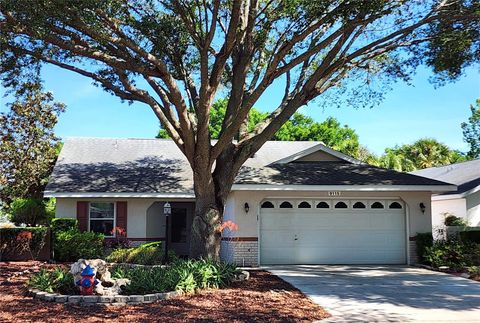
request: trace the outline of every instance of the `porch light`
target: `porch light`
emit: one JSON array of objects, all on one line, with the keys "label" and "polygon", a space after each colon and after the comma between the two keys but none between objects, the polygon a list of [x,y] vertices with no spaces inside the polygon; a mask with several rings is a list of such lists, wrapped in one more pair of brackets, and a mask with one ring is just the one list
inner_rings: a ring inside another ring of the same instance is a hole
[{"label": "porch light", "polygon": [[164,215],[167,216],[171,215],[171,206],[169,202],[166,202],[164,205]]},{"label": "porch light", "polygon": [[420,209],[422,213],[425,213],[426,207],[424,203],[422,201],[419,205]]},{"label": "porch light", "polygon": [[246,202],[244,205],[245,214],[246,213],[248,213],[250,208],[248,203]]}]

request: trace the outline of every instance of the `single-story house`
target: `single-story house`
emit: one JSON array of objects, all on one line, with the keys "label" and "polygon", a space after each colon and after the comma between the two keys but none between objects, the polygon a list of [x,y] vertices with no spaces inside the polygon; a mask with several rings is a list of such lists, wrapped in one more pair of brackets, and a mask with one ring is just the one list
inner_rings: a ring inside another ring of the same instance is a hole
[{"label": "single-story house", "polygon": [[[319,142],[289,142],[269,141],[245,163],[236,179],[226,205],[224,218],[238,224],[238,231],[224,233],[221,252],[223,259],[243,265],[292,264],[403,264],[415,262],[416,257],[414,236],[418,233],[431,231],[431,194],[455,190],[455,186],[440,181],[371,166],[331,149]],[[46,189],[45,196],[57,198],[56,217],[78,218],[80,229],[103,232],[108,236],[114,226],[126,228],[128,239],[138,242],[164,240],[168,229],[169,244],[177,254],[187,254],[195,201],[191,169],[186,159],[172,141],[159,139],[126,139],[78,138],[66,140]],[[168,228],[163,212],[166,201],[173,209]]]},{"label": "single-story house", "polygon": [[480,227],[480,159],[470,161],[462,162],[441,167],[435,167],[412,172],[413,174],[433,179],[455,184],[458,188],[457,190],[448,191],[432,195],[432,222],[433,230],[444,228],[444,224],[445,216],[451,214],[466,220],[469,226]]}]

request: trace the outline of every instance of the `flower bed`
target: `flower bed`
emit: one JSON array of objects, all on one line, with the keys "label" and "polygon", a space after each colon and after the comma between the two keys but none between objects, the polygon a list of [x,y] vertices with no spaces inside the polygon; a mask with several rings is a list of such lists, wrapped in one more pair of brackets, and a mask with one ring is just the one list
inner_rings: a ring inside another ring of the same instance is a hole
[{"label": "flower bed", "polygon": [[121,304],[148,303],[174,297],[180,294],[192,294],[202,289],[211,288],[221,288],[229,285],[234,281],[245,280],[249,278],[248,272],[240,272],[234,265],[202,259],[200,260],[178,260],[166,266],[141,266],[132,264],[122,265],[117,264],[112,266],[111,273],[113,279],[130,279],[130,284],[122,287],[120,295],[104,296],[95,295],[89,296],[78,295],[79,291],[74,285],[74,280],[72,274],[64,269],[58,268],[49,271],[43,270],[32,275],[27,285],[34,298],[52,302],[87,305],[96,304]]}]

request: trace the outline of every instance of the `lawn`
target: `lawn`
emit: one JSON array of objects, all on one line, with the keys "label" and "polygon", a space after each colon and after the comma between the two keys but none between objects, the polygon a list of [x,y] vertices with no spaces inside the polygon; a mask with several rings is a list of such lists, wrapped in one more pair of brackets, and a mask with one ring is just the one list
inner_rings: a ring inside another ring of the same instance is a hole
[{"label": "lawn", "polygon": [[322,319],[330,315],[323,309],[313,303],[300,292],[289,284],[265,271],[251,271],[251,280],[232,284],[229,288],[214,290],[205,290],[193,295],[187,295],[174,299],[143,305],[131,305],[120,307],[107,306],[101,307],[87,307],[50,303],[33,299],[25,294],[24,285],[30,274],[42,268],[48,268],[53,266],[38,262],[0,263],[0,321],[53,321],[72,322],[88,318],[88,321],[148,321],[152,320],[174,322],[196,321],[209,322],[244,322],[251,321],[274,322],[309,322]]}]

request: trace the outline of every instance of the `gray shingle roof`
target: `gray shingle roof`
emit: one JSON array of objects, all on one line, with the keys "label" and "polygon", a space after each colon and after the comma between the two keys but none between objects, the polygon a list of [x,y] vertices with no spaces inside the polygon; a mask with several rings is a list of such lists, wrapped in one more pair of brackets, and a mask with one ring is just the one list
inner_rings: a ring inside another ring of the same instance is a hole
[{"label": "gray shingle roof", "polygon": [[458,186],[458,190],[456,191],[445,193],[443,194],[457,194],[466,192],[480,185],[480,159],[475,159],[477,160],[468,161],[445,166],[429,168],[412,172],[411,173],[416,175],[438,180],[454,184]]},{"label": "gray shingle roof", "polygon": [[[66,141],[45,191],[53,193],[80,192],[137,193],[193,193],[192,171],[185,157],[171,140],[159,139],[119,139],[97,138],[71,138]],[[247,161],[237,177],[236,184],[275,184],[308,185],[369,185],[373,184],[388,185],[445,185],[445,183],[412,175],[369,166],[335,162],[274,164],[274,162],[319,144],[319,142],[289,142],[269,141],[254,156]]]}]

